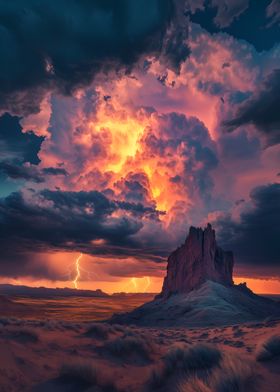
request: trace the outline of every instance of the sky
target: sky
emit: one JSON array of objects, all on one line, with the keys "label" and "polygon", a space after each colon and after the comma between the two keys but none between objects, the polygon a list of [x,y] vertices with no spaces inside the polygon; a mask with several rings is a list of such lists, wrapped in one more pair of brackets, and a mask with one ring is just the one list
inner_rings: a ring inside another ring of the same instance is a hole
[{"label": "sky", "polygon": [[190,226],[205,226],[209,221],[216,231],[217,243],[226,250],[233,250],[235,258],[235,279],[237,283],[247,280],[249,286],[257,292],[276,293],[280,292],[280,66],[280,0],[59,0],[52,2],[45,0],[0,0],[0,182],[0,283],[7,283],[55,287],[100,288],[108,292],[160,291],[168,254],[184,242]]}]

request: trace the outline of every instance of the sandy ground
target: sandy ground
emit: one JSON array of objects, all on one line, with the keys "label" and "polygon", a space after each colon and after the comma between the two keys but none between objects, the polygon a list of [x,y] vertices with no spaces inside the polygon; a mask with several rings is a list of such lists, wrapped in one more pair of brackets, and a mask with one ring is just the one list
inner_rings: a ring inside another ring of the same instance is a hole
[{"label": "sandy ground", "polygon": [[[27,391],[33,392],[126,391],[167,391],[174,392],[197,391],[206,392],[207,389],[199,389],[191,384],[194,378],[199,378],[205,382],[211,377],[215,379],[224,377],[230,364],[233,381],[226,380],[219,389],[208,389],[219,392],[249,391],[278,392],[280,383],[280,356],[276,353],[275,357],[260,361],[256,360],[257,346],[271,336],[280,336],[280,321],[267,321],[227,327],[190,329],[180,328],[144,328],[103,324],[75,321],[62,321],[63,313],[67,320],[67,308],[60,307],[60,319],[44,320],[35,319],[29,320],[14,313],[14,317],[1,317],[0,322],[0,392]],[[187,351],[202,344],[209,346],[220,353],[222,358],[219,363],[215,363],[215,355],[206,360],[206,365],[199,361],[194,370],[197,358],[193,357],[189,359],[188,370],[179,368],[182,360],[177,349],[177,360],[170,353],[178,348]]]},{"label": "sandy ground", "polygon": [[146,302],[150,301],[154,298],[154,294],[147,294],[123,296],[114,296],[101,298],[73,297],[57,297],[49,298],[35,297],[9,296],[8,301],[12,301],[12,307],[7,303],[6,296],[0,295],[0,306],[1,316],[11,317],[15,316],[24,319],[33,319],[46,320],[50,319],[70,321],[94,321],[108,319],[115,313],[129,312],[130,311]]}]

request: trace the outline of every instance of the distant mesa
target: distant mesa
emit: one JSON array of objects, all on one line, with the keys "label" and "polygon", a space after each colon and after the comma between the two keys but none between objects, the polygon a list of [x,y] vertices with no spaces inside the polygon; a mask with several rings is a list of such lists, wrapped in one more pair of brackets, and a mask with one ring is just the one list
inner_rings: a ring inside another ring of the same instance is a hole
[{"label": "distant mesa", "polygon": [[9,301],[8,296],[23,296],[39,298],[74,297],[106,298],[111,297],[115,298],[134,297],[141,297],[150,299],[153,294],[151,293],[127,293],[123,292],[110,294],[104,292],[100,289],[93,290],[77,289],[65,287],[66,288],[33,287],[22,285],[0,284],[0,306],[5,301]]},{"label": "distant mesa", "polygon": [[167,273],[163,283],[162,291],[154,300],[143,305],[129,313],[114,315],[109,322],[124,324],[132,324],[144,326],[206,326],[227,325],[258,320],[269,317],[280,318],[280,305],[272,300],[256,295],[247,288],[246,284],[234,285],[233,278],[233,270],[234,262],[233,253],[221,249],[217,244],[213,228],[209,223],[205,229],[191,227],[185,243],[169,255],[167,262]]},{"label": "distant mesa", "polygon": [[31,287],[22,285],[0,284],[0,294],[11,295],[24,296],[24,295],[28,296],[41,297],[43,298],[48,297],[73,297],[77,296],[82,297],[108,297],[110,296],[99,289],[95,290],[80,290],[68,288],[58,288],[36,287]]}]

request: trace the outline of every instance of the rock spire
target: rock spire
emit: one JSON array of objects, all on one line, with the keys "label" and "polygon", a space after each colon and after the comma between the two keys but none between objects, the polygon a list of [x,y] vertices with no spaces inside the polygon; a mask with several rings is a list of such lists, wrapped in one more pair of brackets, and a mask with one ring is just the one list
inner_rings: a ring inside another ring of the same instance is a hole
[{"label": "rock spire", "polygon": [[167,270],[167,274],[164,280],[162,291],[159,297],[164,297],[166,298],[175,293],[187,293],[201,286],[205,281],[210,280],[228,286],[233,286],[232,274],[234,261],[232,252],[227,252],[218,247],[216,241],[215,232],[209,223],[204,230],[200,228],[190,227],[189,233],[184,244],[171,253],[168,259]]}]

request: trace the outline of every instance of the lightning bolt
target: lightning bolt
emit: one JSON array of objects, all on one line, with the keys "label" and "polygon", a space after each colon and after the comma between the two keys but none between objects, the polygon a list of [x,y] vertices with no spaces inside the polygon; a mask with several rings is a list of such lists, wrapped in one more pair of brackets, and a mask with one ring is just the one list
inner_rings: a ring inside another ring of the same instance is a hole
[{"label": "lightning bolt", "polygon": [[137,283],[136,278],[132,278],[131,281],[131,282],[137,291]]},{"label": "lightning bolt", "polygon": [[[133,278],[130,279],[130,284],[129,282],[127,286],[133,285],[136,291],[137,289],[138,291],[138,283],[140,283],[138,278],[133,277]],[[145,279],[145,284],[143,292],[146,292],[148,288],[149,288],[151,284],[151,280],[149,276],[144,277],[146,278],[142,278]],[[141,278],[140,280],[142,280]]]},{"label": "lightning bolt", "polygon": [[79,264],[81,257],[82,259],[83,254],[81,253],[76,260],[75,264],[76,270],[76,276],[74,280],[73,279],[73,283],[76,289],[78,289],[78,281],[80,277],[81,273],[80,275],[80,264]]},{"label": "lightning bolt", "polygon": [[146,285],[144,289],[144,292],[146,292],[148,288],[149,288],[151,284],[151,280],[149,276],[145,277],[146,281]]}]

